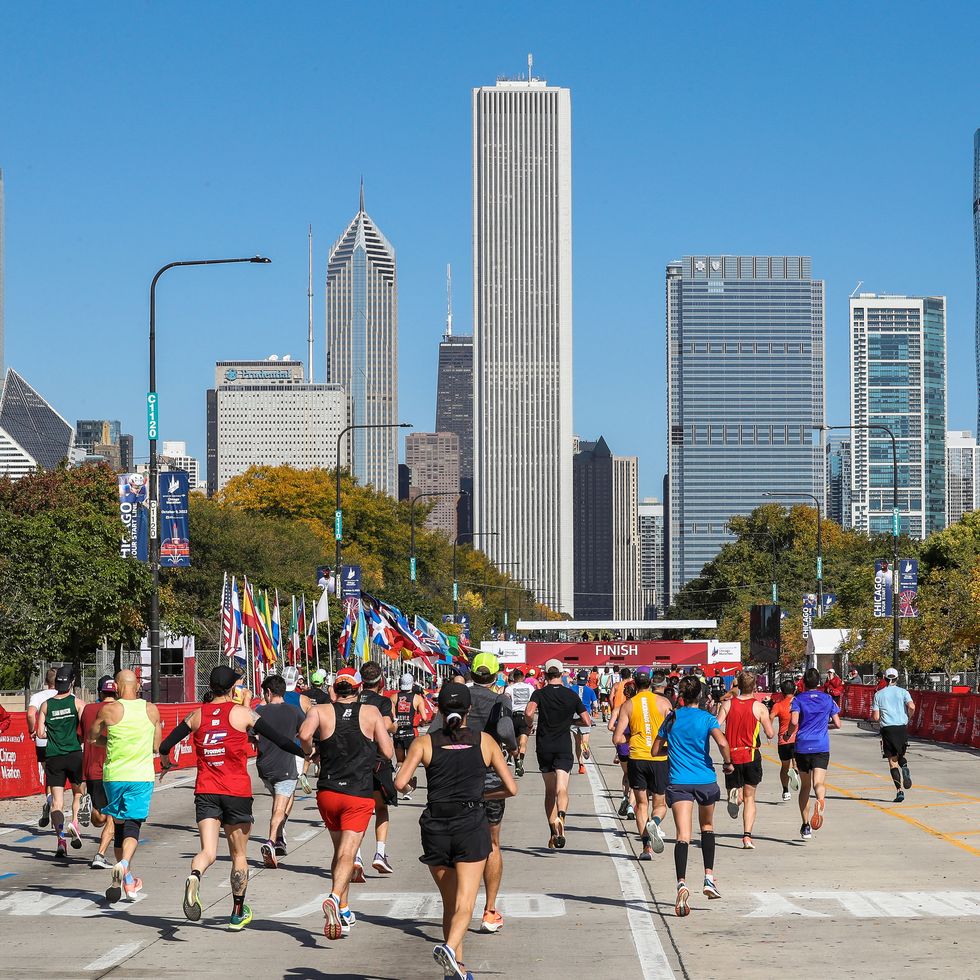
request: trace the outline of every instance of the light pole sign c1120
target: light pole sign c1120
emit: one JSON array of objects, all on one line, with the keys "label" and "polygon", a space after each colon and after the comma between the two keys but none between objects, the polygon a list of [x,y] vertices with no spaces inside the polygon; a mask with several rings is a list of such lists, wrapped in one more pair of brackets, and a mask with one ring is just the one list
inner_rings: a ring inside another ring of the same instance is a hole
[{"label": "light pole sign c1120", "polygon": [[148,440],[154,440],[158,439],[158,396],[156,392],[149,392],[147,395],[147,424]]}]

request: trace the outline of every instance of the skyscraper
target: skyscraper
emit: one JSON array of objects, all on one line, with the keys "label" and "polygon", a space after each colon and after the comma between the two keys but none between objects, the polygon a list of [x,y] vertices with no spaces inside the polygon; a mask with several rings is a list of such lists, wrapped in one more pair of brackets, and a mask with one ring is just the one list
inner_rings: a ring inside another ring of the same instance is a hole
[{"label": "skyscraper", "polygon": [[[945,526],[946,485],[945,466],[946,399],[946,297],[912,297],[866,293],[850,298],[851,420],[856,425],[878,424],[886,427],[896,436],[898,459],[898,502],[902,532],[920,539]],[[866,533],[892,533],[893,465],[891,437],[884,431],[856,429],[851,434],[852,455],[851,526]]]},{"label": "skyscraper", "polygon": [[946,475],[947,525],[958,522],[967,513],[980,508],[980,451],[976,440],[968,431],[950,431],[946,433]]},{"label": "skyscraper", "polygon": [[413,433],[406,436],[406,462],[411,474],[409,499],[425,494],[435,493],[440,495],[425,499],[426,504],[432,504],[433,508],[426,522],[427,527],[442,531],[451,541],[457,537],[457,496],[460,486],[460,461],[459,440],[455,432]]},{"label": "skyscraper", "polygon": [[[365,211],[362,182],[358,212],[329,253],[326,286],[326,379],[329,384],[342,385],[347,395],[349,423],[353,425],[391,426],[397,422],[397,285],[395,251]],[[356,429],[347,436],[342,465],[346,463],[359,483],[368,484],[392,496],[397,496],[398,433],[396,428]]]},{"label": "skyscraper", "polygon": [[851,527],[851,438],[850,433],[833,432],[828,434],[826,445],[826,516],[843,527]]},{"label": "skyscraper", "polygon": [[0,394],[2,394],[5,375],[4,352],[4,196],[3,173],[0,168]]},{"label": "skyscraper", "polygon": [[659,610],[665,608],[664,595],[664,544],[665,540],[664,517],[664,504],[655,498],[645,498],[638,504],[638,538],[640,569],[639,585],[641,601],[641,609],[640,618],[655,619]]},{"label": "skyscraper", "polygon": [[[975,306],[977,374],[978,378],[978,420],[977,431],[980,436],[980,127],[975,131],[974,138],[973,211],[974,237],[975,242],[976,296]],[[0,340],[2,340],[2,330],[0,330]]]},{"label": "skyscraper", "polygon": [[813,429],[824,424],[824,282],[812,279],[809,256],[729,256],[687,256],[667,266],[668,493],[669,597],[673,597],[731,539],[727,524],[732,515],[744,515],[763,503],[762,492],[772,489],[805,492],[824,500],[824,459]]},{"label": "skyscraper", "polygon": [[47,470],[54,469],[72,454],[74,431],[71,425],[34,389],[11,367],[7,372],[0,396],[0,475],[7,475],[16,479],[39,468]]},{"label": "skyscraper", "polygon": [[570,92],[530,76],[522,81],[505,80],[473,90],[474,472],[474,530],[494,533],[481,541],[490,558],[527,585],[544,604],[569,613],[573,605],[572,386],[571,123]]}]

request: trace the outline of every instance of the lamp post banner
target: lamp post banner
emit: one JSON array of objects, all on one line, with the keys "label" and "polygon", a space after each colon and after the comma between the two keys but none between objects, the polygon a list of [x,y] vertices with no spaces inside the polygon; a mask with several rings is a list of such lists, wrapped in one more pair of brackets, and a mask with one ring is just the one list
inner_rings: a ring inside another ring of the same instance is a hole
[{"label": "lamp post banner", "polygon": [[360,600],[361,586],[361,566],[357,565],[344,565],[341,571],[341,600],[356,599]]},{"label": "lamp post banner", "polygon": [[892,616],[892,587],[893,573],[888,560],[878,559],[875,563],[873,614],[876,618],[886,618]]},{"label": "lamp post banner", "polygon": [[191,566],[190,556],[188,515],[189,475],[183,471],[171,471],[159,474],[158,497],[160,504],[160,522],[161,530],[160,561],[161,567],[175,568]]},{"label": "lamp post banner", "polygon": [[148,561],[148,488],[147,478],[142,474],[120,474],[118,478],[120,517],[123,527],[120,548],[121,557],[135,558],[141,561]]},{"label": "lamp post banner", "polygon": [[816,611],[818,604],[817,594],[809,593],[803,595],[802,608],[802,635],[804,640],[809,638],[813,617]]},{"label": "lamp post banner", "polygon": [[902,559],[899,563],[899,617],[904,618],[917,618],[916,604],[918,580],[918,559]]}]

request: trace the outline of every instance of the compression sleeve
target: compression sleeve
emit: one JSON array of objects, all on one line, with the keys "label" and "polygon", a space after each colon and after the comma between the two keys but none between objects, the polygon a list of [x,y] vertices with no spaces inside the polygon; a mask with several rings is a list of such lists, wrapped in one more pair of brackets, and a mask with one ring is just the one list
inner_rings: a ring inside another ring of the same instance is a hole
[{"label": "compression sleeve", "polygon": [[305,753],[302,748],[287,736],[282,735],[271,726],[263,717],[259,716],[258,720],[252,728],[254,733],[265,738],[283,750],[301,758],[305,758]]},{"label": "compression sleeve", "polygon": [[161,756],[166,756],[182,740],[192,734],[191,730],[185,721],[181,721],[173,730],[161,744],[159,749]]}]

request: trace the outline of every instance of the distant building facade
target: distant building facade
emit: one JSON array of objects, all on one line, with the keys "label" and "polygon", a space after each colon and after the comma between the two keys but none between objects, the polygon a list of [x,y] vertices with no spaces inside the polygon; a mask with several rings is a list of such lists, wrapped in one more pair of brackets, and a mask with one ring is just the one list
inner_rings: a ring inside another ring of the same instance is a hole
[{"label": "distant building facade", "polygon": [[851,445],[850,434],[830,433],[826,445],[826,516],[843,527],[851,527]]},{"label": "distant building facade", "polygon": [[462,536],[472,535],[473,528],[473,340],[472,336],[454,335],[451,331],[451,314],[449,315],[446,333],[439,345],[435,428],[437,432],[452,432],[457,435],[459,444],[460,489],[464,491],[457,506],[457,533]]},{"label": "distant building facade", "polygon": [[947,524],[955,524],[967,513],[980,508],[980,451],[976,440],[968,430],[966,431],[950,431],[946,433],[946,496]]},{"label": "distant building facade", "polygon": [[187,453],[187,445],[185,441],[166,440],[162,442],[162,448],[160,454],[160,461],[165,463],[172,469],[187,472],[189,479],[189,486],[191,490],[199,489],[201,485],[200,476],[200,465],[198,460]]},{"label": "distant building facade", "polygon": [[640,610],[640,619],[657,619],[660,611],[665,608],[664,598],[665,584],[665,545],[664,504],[655,498],[644,498],[638,504],[638,524]]},{"label": "distant building facade", "polygon": [[458,436],[452,432],[418,433],[413,431],[406,438],[406,464],[410,472],[409,500],[429,493],[438,495],[424,498],[424,503],[433,505],[426,524],[429,528],[442,532],[451,540],[455,540],[458,532],[457,523],[457,502],[460,485],[460,453]]},{"label": "distant building facade", "polygon": [[17,479],[38,469],[51,470],[72,457],[74,446],[74,428],[21,376],[11,368],[6,371],[0,401],[0,475]]},{"label": "distant building facade", "polygon": [[85,452],[86,457],[100,458],[117,471],[131,471],[133,464],[133,436],[121,432],[121,424],[119,420],[87,419],[76,421],[74,449]]}]

